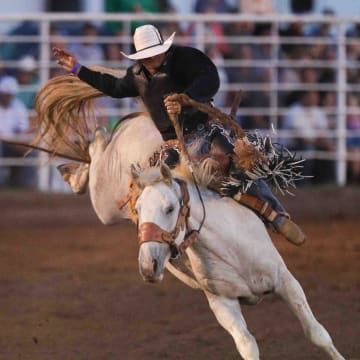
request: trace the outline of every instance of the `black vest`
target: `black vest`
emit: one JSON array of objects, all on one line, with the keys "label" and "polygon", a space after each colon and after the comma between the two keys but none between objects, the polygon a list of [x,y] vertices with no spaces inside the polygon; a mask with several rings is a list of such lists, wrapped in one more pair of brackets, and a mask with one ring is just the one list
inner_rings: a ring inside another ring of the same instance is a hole
[{"label": "black vest", "polygon": [[[164,104],[164,98],[171,93],[182,93],[190,86],[181,77],[177,76],[174,66],[173,49],[168,52],[163,65],[159,68],[157,73],[151,76],[145,68],[139,64],[133,65],[134,82],[140,96],[151,116],[155,124],[165,140],[176,138],[176,134],[170,120]],[[208,116],[195,109],[184,107],[179,118],[181,125],[185,134],[193,131],[201,124],[207,122]]]}]

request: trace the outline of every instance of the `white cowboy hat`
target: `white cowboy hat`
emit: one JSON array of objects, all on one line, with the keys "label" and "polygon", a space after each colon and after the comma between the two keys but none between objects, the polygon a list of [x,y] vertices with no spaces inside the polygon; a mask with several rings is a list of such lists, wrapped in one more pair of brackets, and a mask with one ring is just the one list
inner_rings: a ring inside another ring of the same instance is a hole
[{"label": "white cowboy hat", "polygon": [[31,72],[35,70],[37,65],[36,64],[36,60],[31,55],[27,55],[20,59],[18,64],[19,66],[19,70],[21,70],[27,72]]},{"label": "white cowboy hat", "polygon": [[120,53],[124,56],[132,60],[138,60],[147,58],[155,56],[166,52],[170,47],[172,45],[175,34],[175,32],[164,42],[159,31],[155,26],[151,25],[144,25],[136,28],[134,35],[134,44],[136,51],[136,53],[128,55],[122,52]]},{"label": "white cowboy hat", "polygon": [[5,76],[0,79],[0,93],[13,95],[17,94],[19,86],[17,81],[15,77],[9,76]]}]

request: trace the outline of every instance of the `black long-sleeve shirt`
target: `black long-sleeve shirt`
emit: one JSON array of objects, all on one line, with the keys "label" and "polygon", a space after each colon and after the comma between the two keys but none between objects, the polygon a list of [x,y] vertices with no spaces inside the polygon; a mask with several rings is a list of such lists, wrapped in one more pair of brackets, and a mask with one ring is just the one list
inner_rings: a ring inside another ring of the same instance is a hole
[{"label": "black long-sleeve shirt", "polygon": [[[93,71],[84,66],[82,66],[78,74],[79,78],[100,91],[107,95],[115,98],[136,97],[140,97],[143,101],[153,120],[165,140],[176,138],[175,131],[168,116],[164,103],[164,98],[171,93],[185,93],[193,99],[202,102],[210,102],[218,90],[220,85],[218,71],[212,61],[203,52],[191,47],[175,46],[173,45],[166,54],[165,60],[155,75],[150,75],[144,66],[138,63],[128,68],[123,78],[117,78],[111,75]],[[182,118],[184,119],[183,127],[191,129],[196,128],[197,122],[203,120],[204,116],[192,114],[192,109],[184,109]]]}]

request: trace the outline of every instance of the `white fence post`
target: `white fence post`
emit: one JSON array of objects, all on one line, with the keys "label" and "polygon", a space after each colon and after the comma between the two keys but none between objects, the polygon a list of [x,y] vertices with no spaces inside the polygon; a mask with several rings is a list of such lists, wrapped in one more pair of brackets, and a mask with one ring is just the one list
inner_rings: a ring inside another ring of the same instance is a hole
[{"label": "white fence post", "polygon": [[[50,67],[50,48],[49,50],[50,44],[49,36],[50,34],[50,26],[49,21],[44,18],[40,24],[40,33],[41,37],[40,54],[39,58],[41,66],[40,71],[40,83],[43,84],[49,79]],[[39,157],[40,161],[40,165],[38,168],[38,186],[39,190],[44,191],[50,191],[50,164],[48,164],[48,156],[46,153],[40,152]]]},{"label": "white fence post", "polygon": [[346,143],[346,93],[347,88],[346,83],[346,28],[345,23],[339,21],[338,28],[337,49],[338,53],[337,60],[338,66],[337,75],[337,118],[336,157],[336,184],[343,187],[346,183],[347,166],[346,157],[347,152]]}]

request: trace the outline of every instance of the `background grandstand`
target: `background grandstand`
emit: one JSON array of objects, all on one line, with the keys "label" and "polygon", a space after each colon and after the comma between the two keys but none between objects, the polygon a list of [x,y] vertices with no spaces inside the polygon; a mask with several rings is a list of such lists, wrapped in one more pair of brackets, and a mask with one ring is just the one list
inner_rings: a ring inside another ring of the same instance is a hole
[{"label": "background grandstand", "polygon": [[[223,82],[214,104],[228,113],[235,92],[243,90],[243,97],[237,119],[243,128],[271,134],[274,139],[307,158],[306,174],[315,176],[310,184],[332,183],[342,186],[350,182],[358,183],[360,175],[360,158],[359,55],[360,9],[351,1],[321,1],[259,1],[265,5],[257,9],[246,5],[246,1],[215,1],[219,7],[201,6],[207,1],[154,1],[155,6],[136,12],[114,12],[110,1],[71,1],[67,2],[45,1],[26,2],[18,0],[11,3],[3,4],[0,19],[1,40],[0,53],[1,62],[0,75],[9,75],[17,78],[20,87],[16,97],[24,103],[30,116],[30,126],[27,132],[14,134],[16,138],[31,139],[32,101],[38,89],[47,79],[62,73],[52,57],[50,49],[55,44],[72,50],[85,65],[101,65],[117,68],[126,68],[130,63],[120,55],[120,50],[131,52],[131,32],[136,23],[149,22],[157,24],[165,35],[176,30],[176,43],[198,47],[210,55],[218,67]],[[42,156],[25,157],[0,157],[0,178],[4,187],[9,185],[9,166],[32,165],[38,180],[25,181],[19,185],[54,191],[63,190],[53,165],[44,165],[46,159]],[[98,102],[98,122],[111,128],[118,117],[137,109],[139,104],[133,101],[104,98]],[[29,171],[21,177],[34,176]]]}]

